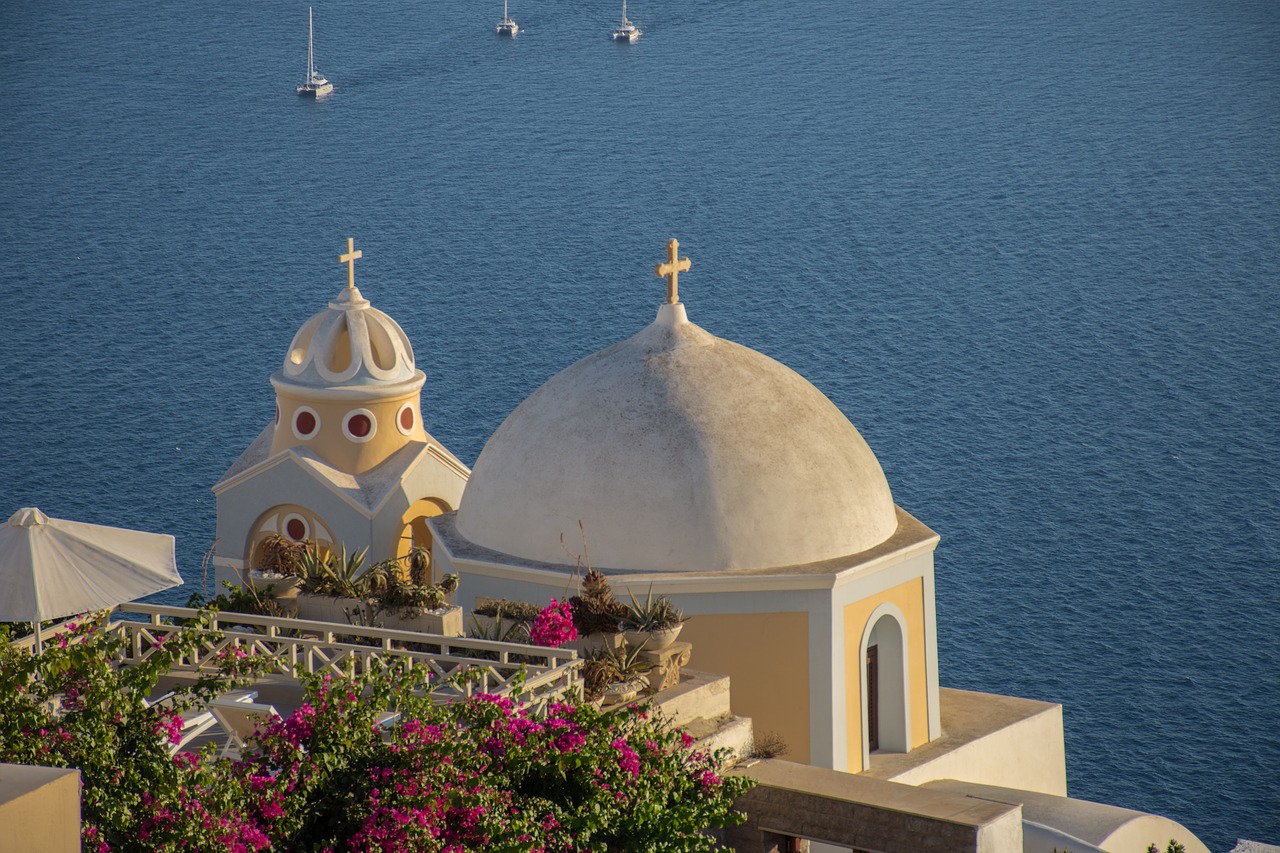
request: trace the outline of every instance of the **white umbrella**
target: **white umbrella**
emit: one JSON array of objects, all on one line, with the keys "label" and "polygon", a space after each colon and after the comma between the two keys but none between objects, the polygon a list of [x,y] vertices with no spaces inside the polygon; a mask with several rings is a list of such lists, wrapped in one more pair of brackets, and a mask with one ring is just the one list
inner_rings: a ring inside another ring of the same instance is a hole
[{"label": "white umbrella", "polygon": [[37,651],[41,648],[40,622],[107,608],[184,583],[176,568],[174,536],[50,518],[37,508],[20,508],[0,531],[0,621],[34,622]]}]

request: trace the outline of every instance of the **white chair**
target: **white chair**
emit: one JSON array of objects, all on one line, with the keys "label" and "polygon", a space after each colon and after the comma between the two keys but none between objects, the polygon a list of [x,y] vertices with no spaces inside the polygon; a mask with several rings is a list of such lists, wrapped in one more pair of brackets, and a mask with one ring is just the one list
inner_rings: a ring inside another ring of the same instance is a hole
[{"label": "white chair", "polygon": [[246,701],[237,701],[220,697],[210,702],[207,707],[209,712],[227,735],[227,742],[218,756],[239,759],[248,746],[248,739],[261,723],[282,717],[272,705]]},{"label": "white chair", "polygon": [[[179,741],[168,745],[169,754],[174,755],[188,748],[195,739],[202,735],[215,724],[216,720],[210,710],[196,707],[187,709],[181,713],[182,727]],[[252,690],[238,690],[222,694],[216,701],[222,701],[238,703],[248,703],[257,698],[257,692]],[[171,705],[175,695],[172,691],[154,699],[144,699],[144,706],[149,707]]]}]

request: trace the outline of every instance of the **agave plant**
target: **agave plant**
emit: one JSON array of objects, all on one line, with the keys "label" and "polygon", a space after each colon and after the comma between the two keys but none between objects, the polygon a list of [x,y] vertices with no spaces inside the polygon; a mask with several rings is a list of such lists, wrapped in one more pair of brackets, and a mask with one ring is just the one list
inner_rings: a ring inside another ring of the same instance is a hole
[{"label": "agave plant", "polygon": [[321,553],[318,545],[314,544],[303,553],[299,561],[301,569],[302,589],[306,593],[348,598],[363,598],[367,592],[366,583],[362,576],[367,547],[349,555],[344,545],[339,552]]},{"label": "agave plant", "polygon": [[631,604],[626,607],[626,612],[622,619],[622,623],[628,630],[653,632],[675,627],[685,621],[685,614],[666,596],[658,596],[655,600],[651,588],[643,604],[631,593]]}]

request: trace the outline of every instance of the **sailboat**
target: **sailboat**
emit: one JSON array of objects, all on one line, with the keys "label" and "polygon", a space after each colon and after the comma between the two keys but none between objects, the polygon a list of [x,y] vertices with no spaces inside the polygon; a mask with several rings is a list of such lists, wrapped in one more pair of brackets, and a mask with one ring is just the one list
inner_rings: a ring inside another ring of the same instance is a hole
[{"label": "sailboat", "polygon": [[307,76],[305,82],[297,86],[298,95],[308,97],[320,97],[333,91],[333,84],[316,72],[314,64],[313,43],[313,22],[311,6],[309,8],[309,36],[308,43]]},{"label": "sailboat", "polygon": [[628,20],[626,13],[626,0],[623,0],[622,9],[622,20],[620,26],[612,33],[612,39],[617,42],[626,42],[631,43],[637,40],[640,36],[640,32],[633,23]]},{"label": "sailboat", "polygon": [[507,0],[504,0],[504,15],[502,20],[496,27],[497,33],[501,36],[508,36],[513,37],[517,35],[519,30],[519,25],[509,17],[507,7]]}]

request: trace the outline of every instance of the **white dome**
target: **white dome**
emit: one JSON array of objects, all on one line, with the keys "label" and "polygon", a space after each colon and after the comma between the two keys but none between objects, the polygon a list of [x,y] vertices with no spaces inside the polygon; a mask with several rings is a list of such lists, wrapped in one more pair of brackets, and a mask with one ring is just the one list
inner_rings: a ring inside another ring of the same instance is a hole
[{"label": "white dome", "polygon": [[682,304],[662,305],[657,321],[629,339],[589,356],[551,378],[515,409],[489,440],[476,462],[457,516],[457,531],[474,544],[526,560],[562,564],[569,561],[560,539],[575,553],[582,549],[578,523],[584,524],[591,565],[608,570],[695,572],[792,566],[855,554],[882,543],[897,530],[896,512],[889,487],[875,456],[849,420],[813,385],[784,365],[746,347],[713,336],[687,320]]},{"label": "white dome", "polygon": [[309,319],[295,335],[280,370],[273,378],[276,383],[315,390],[343,387],[377,386],[382,393],[390,389],[383,388],[421,380],[422,374],[416,370],[411,344],[398,323],[386,314],[372,307],[353,285],[345,288],[325,309]]}]

